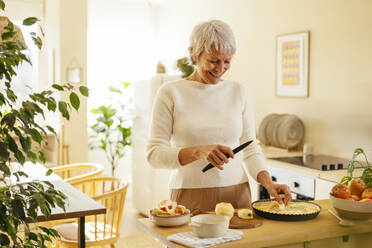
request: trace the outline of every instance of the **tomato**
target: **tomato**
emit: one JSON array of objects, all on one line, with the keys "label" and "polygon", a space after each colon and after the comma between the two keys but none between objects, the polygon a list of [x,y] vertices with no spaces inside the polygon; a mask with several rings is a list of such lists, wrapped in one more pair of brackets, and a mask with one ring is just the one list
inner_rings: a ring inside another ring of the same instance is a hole
[{"label": "tomato", "polygon": [[332,193],[331,194],[336,197],[346,199],[351,198],[350,190],[349,189],[345,184],[337,183],[332,189]]}]

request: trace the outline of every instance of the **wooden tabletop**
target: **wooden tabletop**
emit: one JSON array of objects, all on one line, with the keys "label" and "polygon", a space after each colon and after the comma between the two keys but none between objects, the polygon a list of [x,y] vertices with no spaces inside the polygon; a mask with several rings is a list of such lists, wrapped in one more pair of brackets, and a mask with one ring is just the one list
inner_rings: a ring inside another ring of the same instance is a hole
[{"label": "wooden tabletop", "polygon": [[[57,180],[53,181],[49,181],[56,187],[54,188],[57,189],[64,193],[67,197],[67,201],[66,212],[62,209],[58,207],[52,209],[51,215],[48,219],[40,213],[40,214],[37,218],[39,222],[43,221],[47,221],[63,219],[75,218],[106,213],[106,208],[91,198],[69,184],[62,180]],[[33,220],[29,219],[28,221],[30,222]]]},{"label": "wooden tabletop", "polygon": [[[65,194],[67,198],[66,212],[62,209],[58,207],[52,209],[51,215],[47,220],[55,220],[64,219],[75,218],[92,215],[102,214],[106,213],[106,209],[100,204],[91,198],[69,184],[64,181],[57,175],[53,173],[49,176],[45,176],[49,168],[45,168],[42,164],[37,163],[26,162],[23,166],[15,163],[12,164],[14,170],[21,170],[30,176],[27,178],[21,178],[21,182],[24,183],[35,180],[36,179],[42,181],[49,181],[54,185],[55,189],[59,190]],[[38,221],[46,221],[46,217],[41,214],[37,217]],[[27,222],[33,222],[31,218],[27,218]]]},{"label": "wooden tabletop", "polygon": [[[355,222],[355,225],[351,227],[341,227],[338,220],[328,212],[328,209],[333,209],[328,200],[313,201],[323,207],[321,212],[314,220],[295,222],[287,222],[264,219],[263,225],[259,227],[251,229],[239,229],[244,233],[241,240],[225,243],[215,247],[224,248],[230,247],[239,248],[247,247],[251,248],[266,247],[289,244],[301,243],[302,242],[340,237],[346,235],[358,234],[372,232],[372,221],[364,221]],[[178,244],[171,242],[166,239],[169,235],[181,232],[185,232],[192,231],[192,228],[187,225],[179,227],[160,227],[153,225],[151,221],[147,218],[141,218],[137,220],[137,224],[145,231],[156,238],[169,247],[174,248],[185,247]]]}]

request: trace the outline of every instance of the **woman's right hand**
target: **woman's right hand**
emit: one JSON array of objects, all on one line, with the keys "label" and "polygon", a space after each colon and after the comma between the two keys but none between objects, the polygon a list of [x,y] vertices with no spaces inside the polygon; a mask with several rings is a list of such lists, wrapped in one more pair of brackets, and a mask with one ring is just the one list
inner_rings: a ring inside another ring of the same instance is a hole
[{"label": "woman's right hand", "polygon": [[181,149],[179,153],[179,160],[182,166],[192,162],[196,160],[204,160],[210,162],[214,166],[223,171],[223,165],[229,161],[227,155],[234,159],[234,154],[230,147],[222,145],[216,145],[210,145],[190,147]]}]

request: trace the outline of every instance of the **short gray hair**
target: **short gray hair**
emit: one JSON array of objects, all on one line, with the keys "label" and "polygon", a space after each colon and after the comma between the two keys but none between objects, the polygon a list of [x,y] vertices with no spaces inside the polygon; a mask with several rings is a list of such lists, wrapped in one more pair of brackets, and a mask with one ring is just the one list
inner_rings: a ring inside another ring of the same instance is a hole
[{"label": "short gray hair", "polygon": [[190,39],[190,56],[193,63],[195,64],[201,53],[204,51],[211,53],[213,48],[217,51],[233,55],[236,50],[236,44],[234,35],[230,27],[226,23],[219,20],[212,20],[203,22],[195,26],[192,32]]}]

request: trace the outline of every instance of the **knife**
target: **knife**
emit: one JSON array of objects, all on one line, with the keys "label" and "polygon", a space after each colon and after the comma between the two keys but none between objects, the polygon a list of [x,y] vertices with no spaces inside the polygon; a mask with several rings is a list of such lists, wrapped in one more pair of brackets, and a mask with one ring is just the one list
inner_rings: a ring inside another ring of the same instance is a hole
[{"label": "knife", "polygon": [[[245,148],[254,141],[252,140],[249,141],[239,146],[234,149],[233,148],[233,153],[235,154],[239,152]],[[210,162],[209,164],[202,169],[202,171],[203,173],[214,167]],[[228,158],[230,157],[227,153],[226,156]]]}]

